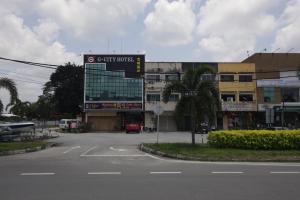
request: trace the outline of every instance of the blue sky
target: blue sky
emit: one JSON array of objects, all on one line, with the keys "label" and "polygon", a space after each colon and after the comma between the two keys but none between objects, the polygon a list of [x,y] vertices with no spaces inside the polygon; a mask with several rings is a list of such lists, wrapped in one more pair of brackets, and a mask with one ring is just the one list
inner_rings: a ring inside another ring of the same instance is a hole
[{"label": "blue sky", "polygon": [[[148,61],[192,61],[207,62],[240,61],[246,58],[247,52],[251,53],[260,52],[266,48],[268,52],[288,52],[291,48],[293,52],[300,52],[300,0],[0,0],[0,56],[17,59],[57,64],[62,64],[69,61],[82,64],[82,53],[145,53]],[[0,75],[9,77],[15,80],[19,89],[21,100],[35,101],[41,93],[42,83],[48,80],[52,71],[0,61]],[[7,93],[1,89],[0,97],[7,99]]]}]

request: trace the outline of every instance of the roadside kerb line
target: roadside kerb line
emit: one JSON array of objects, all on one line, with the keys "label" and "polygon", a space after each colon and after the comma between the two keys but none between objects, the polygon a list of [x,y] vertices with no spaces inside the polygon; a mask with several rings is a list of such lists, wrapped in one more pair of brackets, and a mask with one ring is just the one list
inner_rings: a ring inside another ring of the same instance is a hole
[{"label": "roadside kerb line", "polygon": [[49,173],[22,173],[19,175],[24,176],[41,176],[50,175],[54,175],[56,174],[51,172]]},{"label": "roadside kerb line", "polygon": [[300,172],[296,171],[271,171],[270,174],[300,174]]},{"label": "roadside kerb line", "polygon": [[162,172],[150,172],[150,174],[180,174],[183,172],[179,171],[174,172],[176,171],[172,172],[164,172],[160,171]]},{"label": "roadside kerb line", "polygon": [[90,148],[82,154],[79,156],[88,156],[86,154],[91,151],[99,147],[97,146],[95,146]]},{"label": "roadside kerb line", "polygon": [[210,173],[214,174],[242,174],[245,172],[235,171],[214,171]]},{"label": "roadside kerb line", "polygon": [[121,172],[88,172],[89,175],[121,175]]},{"label": "roadside kerb line", "polygon": [[82,148],[79,146],[76,146],[72,147],[62,153],[64,154],[68,153],[73,150],[78,148]]}]

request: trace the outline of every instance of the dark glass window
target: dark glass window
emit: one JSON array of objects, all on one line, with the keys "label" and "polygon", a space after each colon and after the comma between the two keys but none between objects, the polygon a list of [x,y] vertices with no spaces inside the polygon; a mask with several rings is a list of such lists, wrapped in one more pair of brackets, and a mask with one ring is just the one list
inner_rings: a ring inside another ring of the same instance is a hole
[{"label": "dark glass window", "polygon": [[234,82],[234,75],[220,75],[221,82]]},{"label": "dark glass window", "polygon": [[251,94],[240,94],[239,97],[239,101],[242,102],[252,102],[253,100],[253,95]]},{"label": "dark glass window", "polygon": [[160,80],[160,75],[146,75],[146,81],[149,82],[159,82]]},{"label": "dark glass window", "polygon": [[263,87],[264,98],[264,102],[274,102],[275,94],[275,88],[271,87],[265,87],[264,89]]},{"label": "dark glass window", "polygon": [[179,75],[175,74],[171,75],[166,75],[165,78],[166,81],[175,81],[179,80]]},{"label": "dark glass window", "polygon": [[299,100],[299,88],[283,88],[282,87],[281,92],[283,99],[284,102],[298,102]]},{"label": "dark glass window", "polygon": [[169,101],[176,102],[179,100],[179,94],[171,94],[169,98]]},{"label": "dark glass window", "polygon": [[221,94],[221,99],[225,102],[234,102],[235,100],[235,94]]},{"label": "dark glass window", "polygon": [[147,94],[146,98],[147,96],[147,102],[158,101],[160,101],[160,94]]},{"label": "dark glass window", "polygon": [[239,75],[239,82],[252,82],[252,75]]}]

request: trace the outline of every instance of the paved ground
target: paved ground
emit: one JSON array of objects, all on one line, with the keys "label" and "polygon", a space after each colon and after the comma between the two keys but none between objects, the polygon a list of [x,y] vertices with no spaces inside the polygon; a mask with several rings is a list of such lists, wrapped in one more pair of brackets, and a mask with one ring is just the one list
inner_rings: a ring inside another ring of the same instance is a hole
[{"label": "paved ground", "polygon": [[[299,187],[300,183],[300,164],[270,163],[226,163],[188,162],[164,159],[149,155],[137,150],[137,144],[144,142],[156,142],[156,134],[128,134],[91,134],[64,134],[53,141],[60,142],[60,146],[38,152],[20,155],[0,157],[0,200],[6,200],[13,199],[48,200],[73,200],[80,199],[84,200],[97,199],[126,199],[130,200],[151,199],[198,199],[259,200],[299,199],[300,193]],[[187,133],[170,133],[166,134],[160,133],[160,142],[190,142],[191,136]],[[200,135],[196,141],[201,141]]]}]

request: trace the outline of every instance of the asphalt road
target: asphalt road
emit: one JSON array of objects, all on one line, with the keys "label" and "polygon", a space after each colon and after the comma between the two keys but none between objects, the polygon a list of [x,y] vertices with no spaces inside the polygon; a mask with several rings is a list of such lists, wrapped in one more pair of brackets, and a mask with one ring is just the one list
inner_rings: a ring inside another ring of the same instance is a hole
[{"label": "asphalt road", "polygon": [[[127,135],[123,134],[91,134],[65,134],[54,140],[61,144],[57,147],[47,149],[42,151],[19,155],[0,157],[0,200],[18,200],[22,199],[31,200],[71,200],[120,199],[137,200],[164,199],[178,200],[185,199],[201,199],[214,200],[218,199],[239,200],[263,200],[300,199],[300,163],[220,163],[179,161],[160,158],[137,150],[137,144],[144,142],[156,142],[156,134]],[[160,134],[160,142],[190,142],[190,134],[183,133]],[[197,140],[202,141],[199,135]]]}]

